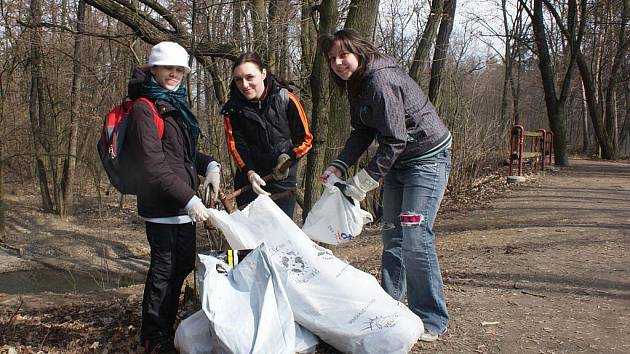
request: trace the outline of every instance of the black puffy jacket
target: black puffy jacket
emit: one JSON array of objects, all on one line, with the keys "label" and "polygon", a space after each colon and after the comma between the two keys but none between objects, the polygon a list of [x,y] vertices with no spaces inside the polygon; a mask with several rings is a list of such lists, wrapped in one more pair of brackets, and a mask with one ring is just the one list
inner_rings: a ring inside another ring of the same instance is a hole
[{"label": "black puffy jacket", "polygon": [[252,170],[262,176],[269,174],[277,162],[278,156],[285,152],[294,160],[301,158],[311,149],[312,137],[308,127],[308,119],[297,97],[277,82],[272,76],[268,75],[265,81],[265,98],[258,102],[247,101],[233,83],[231,87],[230,98],[221,111],[224,116],[224,125],[229,150],[239,170],[239,175],[244,175],[247,171]]}]

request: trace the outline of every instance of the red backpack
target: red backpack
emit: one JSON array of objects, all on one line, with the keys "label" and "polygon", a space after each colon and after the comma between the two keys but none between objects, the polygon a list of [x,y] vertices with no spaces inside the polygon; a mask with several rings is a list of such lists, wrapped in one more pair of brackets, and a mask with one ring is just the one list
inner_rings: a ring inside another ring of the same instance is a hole
[{"label": "red backpack", "polygon": [[164,124],[163,120],[159,115],[153,102],[144,97],[140,97],[134,100],[126,100],[120,105],[115,106],[106,116],[103,124],[100,138],[97,143],[97,148],[101,161],[111,183],[121,194],[136,194],[136,186],[132,179],[128,174],[129,169],[122,167],[120,157],[123,152],[124,144],[128,122],[127,116],[136,102],[142,101],[150,106],[153,114],[153,118],[156,124],[158,130],[158,134],[161,140],[164,132]]}]

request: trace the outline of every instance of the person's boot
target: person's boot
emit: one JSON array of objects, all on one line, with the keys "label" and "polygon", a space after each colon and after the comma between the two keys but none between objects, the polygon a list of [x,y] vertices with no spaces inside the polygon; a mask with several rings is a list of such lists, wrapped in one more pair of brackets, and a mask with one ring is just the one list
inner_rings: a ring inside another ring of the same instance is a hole
[{"label": "person's boot", "polygon": [[153,339],[146,339],[141,343],[144,349],[146,354],[153,354],[166,353],[173,354],[177,353],[173,343],[173,340],[169,338],[157,338]]}]

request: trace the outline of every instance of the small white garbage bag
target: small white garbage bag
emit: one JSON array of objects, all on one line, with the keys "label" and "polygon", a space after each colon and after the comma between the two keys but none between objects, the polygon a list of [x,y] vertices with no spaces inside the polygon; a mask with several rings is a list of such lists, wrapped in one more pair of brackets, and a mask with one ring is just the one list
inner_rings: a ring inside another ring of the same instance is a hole
[{"label": "small white garbage bag", "polygon": [[175,334],[174,345],[180,354],[212,354],[212,346],[210,334],[210,323],[203,310],[199,310],[181,322],[178,327]]},{"label": "small white garbage bag", "polygon": [[210,335],[212,346],[217,352],[242,354],[251,353],[295,353],[295,327],[293,315],[284,287],[263,244],[254,250],[233,269],[226,276],[217,270],[229,271],[229,265],[211,256],[199,255],[204,271],[202,309],[210,323]]},{"label": "small white garbage bag", "polygon": [[285,286],[295,321],[341,352],[357,354],[366,353],[380,354],[391,353],[408,353],[424,329],[421,320],[403,304],[390,297],[380,286],[372,275],[365,273],[338,259],[328,250],[314,243],[268,196],[259,196],[246,209],[230,214],[210,208],[210,221],[223,232],[231,247],[235,249],[252,249],[264,241],[277,271],[286,281]]},{"label": "small white garbage bag", "polygon": [[306,219],[302,229],[312,240],[335,245],[350,241],[361,233],[363,225],[372,221],[372,215],[368,212],[362,209],[357,201],[353,200],[352,202],[346,198],[338,187],[334,186],[334,183],[342,181],[334,175],[331,175],[324,186],[324,190],[318,201],[314,204]]}]

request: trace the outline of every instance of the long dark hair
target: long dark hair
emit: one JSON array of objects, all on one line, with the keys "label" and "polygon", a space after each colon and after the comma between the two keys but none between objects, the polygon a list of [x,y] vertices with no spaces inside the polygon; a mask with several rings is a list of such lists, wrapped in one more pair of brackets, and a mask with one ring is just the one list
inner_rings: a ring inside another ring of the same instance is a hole
[{"label": "long dark hair", "polygon": [[[248,62],[252,63],[261,71],[266,70],[267,79],[265,85],[269,83],[269,78],[273,78],[279,85],[286,88],[290,91],[292,91],[289,86],[285,80],[276,76],[272,74],[268,67],[266,66],[258,53],[254,52],[245,52],[238,57],[233,63],[231,70],[232,74],[236,68],[240,65]],[[237,90],[236,85],[232,78],[230,85],[231,90]]]},{"label": "long dark hair", "polygon": [[244,63],[250,62],[257,66],[261,73],[263,69],[267,69],[260,56],[255,52],[246,52],[242,54],[234,61],[234,62],[231,69],[233,73],[236,68],[236,67]]},{"label": "long dark hair", "polygon": [[318,37],[318,45],[326,59],[327,64],[329,68],[331,77],[339,88],[343,90],[347,88],[346,82],[337,76],[332,70],[330,61],[328,58],[328,54],[337,41],[340,45],[342,50],[355,54],[358,58],[358,67],[350,80],[350,84],[358,81],[362,76],[368,64],[377,58],[381,58],[385,55],[379,51],[374,45],[360,36],[359,33],[351,29],[343,29],[331,34],[323,34]]}]

